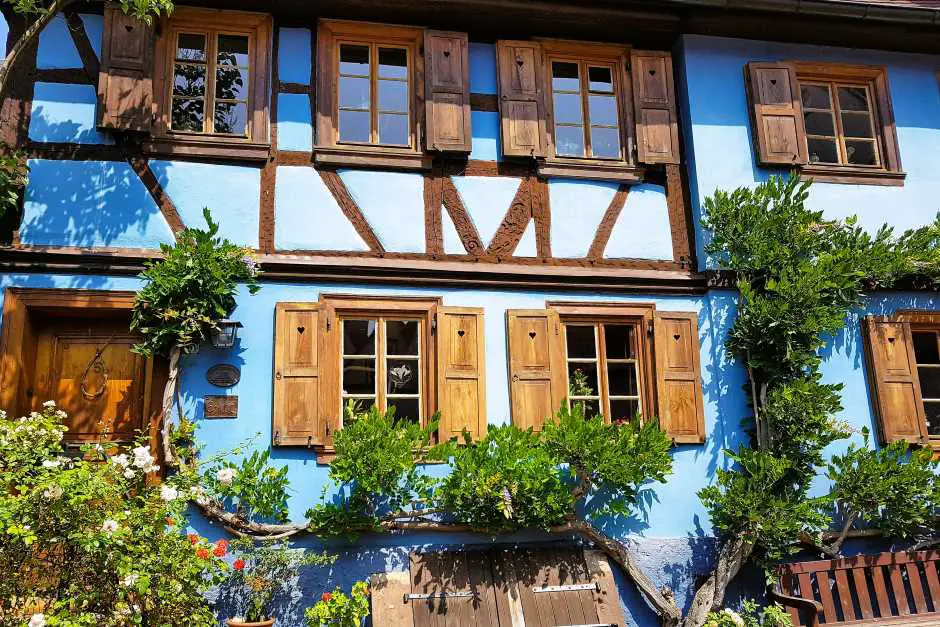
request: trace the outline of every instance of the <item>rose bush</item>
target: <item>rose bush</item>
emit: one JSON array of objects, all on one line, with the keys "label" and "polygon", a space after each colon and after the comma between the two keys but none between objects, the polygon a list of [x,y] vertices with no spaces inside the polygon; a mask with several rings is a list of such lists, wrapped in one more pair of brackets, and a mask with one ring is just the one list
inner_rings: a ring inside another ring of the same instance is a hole
[{"label": "rose bush", "polygon": [[216,620],[203,593],[222,579],[228,567],[222,559],[224,548],[184,534],[186,502],[182,497],[193,489],[190,476],[177,476],[160,485],[149,475],[160,468],[144,440],[126,451],[109,442],[83,446],[81,457],[66,457],[63,443],[65,415],[50,402],[40,411],[14,421],[0,411],[0,573],[0,624],[41,626],[182,625],[216,625]]}]

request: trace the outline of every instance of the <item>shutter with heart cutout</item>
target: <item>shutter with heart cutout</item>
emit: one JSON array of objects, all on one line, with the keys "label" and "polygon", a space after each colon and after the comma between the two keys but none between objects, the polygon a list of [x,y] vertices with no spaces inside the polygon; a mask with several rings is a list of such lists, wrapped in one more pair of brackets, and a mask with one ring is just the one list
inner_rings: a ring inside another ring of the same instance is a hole
[{"label": "shutter with heart cutout", "polygon": [[539,432],[545,420],[554,415],[567,395],[567,377],[565,372],[563,334],[558,313],[551,310],[507,310],[511,411],[513,424],[522,429],[532,428]]}]

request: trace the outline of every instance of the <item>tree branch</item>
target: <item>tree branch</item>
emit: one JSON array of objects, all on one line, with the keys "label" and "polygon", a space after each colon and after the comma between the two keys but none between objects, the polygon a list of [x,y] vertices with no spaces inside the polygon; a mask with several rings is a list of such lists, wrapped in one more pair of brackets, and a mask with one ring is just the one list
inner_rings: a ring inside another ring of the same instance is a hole
[{"label": "tree branch", "polygon": [[176,460],[170,439],[170,433],[171,413],[175,392],[179,384],[180,373],[181,369],[179,364],[181,353],[180,346],[175,346],[170,350],[168,379],[164,390],[161,416],[162,422],[161,433],[164,461],[167,466],[176,466]]},{"label": "tree branch", "polygon": [[56,15],[74,2],[74,0],[54,0],[49,8],[40,13],[38,18],[31,24],[27,28],[14,44],[0,66],[0,100],[5,96],[12,69],[21,54],[35,42],[41,32],[52,20]]}]

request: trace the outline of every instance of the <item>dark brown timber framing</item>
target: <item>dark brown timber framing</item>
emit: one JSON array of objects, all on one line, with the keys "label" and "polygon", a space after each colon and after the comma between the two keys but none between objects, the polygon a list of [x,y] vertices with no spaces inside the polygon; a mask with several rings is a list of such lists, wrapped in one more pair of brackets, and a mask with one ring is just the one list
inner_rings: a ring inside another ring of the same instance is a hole
[{"label": "dark brown timber framing", "polygon": [[356,203],[353,199],[338,173],[334,170],[321,169],[317,170],[321,178],[337,202],[340,208],[363,240],[369,247],[370,251],[378,253],[385,253],[384,248]]},{"label": "dark brown timber framing", "polygon": [[[276,94],[272,94],[270,98],[270,153],[262,168],[260,177],[259,230],[258,239],[260,252],[268,253],[273,252],[275,247],[275,193],[276,183],[278,130],[277,119],[278,99]],[[283,87],[278,78],[279,44],[279,25],[276,20],[272,29],[272,36],[271,85]]]},{"label": "dark brown timber framing", "polygon": [[602,219],[588,253],[588,259],[599,260],[603,259],[605,250],[614,227],[626,203],[628,192],[628,188],[625,184],[620,186],[612,199]]},{"label": "dark brown timber framing", "polygon": [[89,39],[82,20],[80,16],[74,11],[65,11],[69,33],[82,61],[84,71],[90,84],[97,85],[99,77],[100,62]]}]

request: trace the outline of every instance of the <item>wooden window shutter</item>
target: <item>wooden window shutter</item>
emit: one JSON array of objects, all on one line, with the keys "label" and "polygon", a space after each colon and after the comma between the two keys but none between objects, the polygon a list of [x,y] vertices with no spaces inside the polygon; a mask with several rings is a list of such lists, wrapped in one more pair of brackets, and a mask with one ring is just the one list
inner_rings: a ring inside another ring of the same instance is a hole
[{"label": "wooden window shutter", "polygon": [[510,626],[499,614],[489,554],[482,551],[456,552],[451,551],[412,553],[410,557],[411,593],[419,596],[409,600],[413,614],[413,623],[384,622],[377,617],[372,621],[375,626],[385,625],[398,627],[402,625],[451,625]]},{"label": "wooden window shutter", "polygon": [[327,329],[327,310],[316,303],[277,303],[275,310],[274,386],[273,435],[275,446],[309,446],[325,444],[328,438],[328,417],[334,376],[329,374],[338,368],[329,356],[331,342],[338,333]]},{"label": "wooden window shutter", "polygon": [[478,308],[440,307],[438,311],[437,324],[438,390],[439,397],[438,408],[440,412],[440,437],[442,441],[455,437],[462,441],[462,433],[465,428],[475,440],[485,435],[487,426],[485,402],[483,310]]},{"label": "wooden window shutter", "polygon": [[104,11],[104,34],[98,86],[98,124],[101,128],[126,131],[149,132],[152,124],[152,105],[153,99],[152,72],[153,28],[122,11],[120,7],[108,5]]},{"label": "wooden window shutter", "polygon": [[546,418],[553,416],[567,396],[567,378],[564,361],[563,332],[558,314],[551,310],[507,310],[511,412],[513,424],[522,429],[532,428],[539,432]]},{"label": "wooden window shutter", "polygon": [[904,440],[914,443],[921,443],[927,441],[926,421],[917,373],[910,327],[907,323],[888,320],[882,317],[869,316],[865,320],[864,326],[871,387],[874,394],[875,406],[878,416],[879,432],[883,443]]},{"label": "wooden window shutter", "polygon": [[437,31],[426,31],[424,42],[426,85],[426,147],[432,151],[469,153],[471,149],[471,129],[469,93],[468,37],[466,33]]},{"label": "wooden window shutter", "polygon": [[808,160],[805,129],[799,88],[796,77],[796,70],[791,64],[755,62],[747,64],[745,73],[753,126],[752,130],[758,161],[761,165],[789,165],[806,164]]},{"label": "wooden window shutter", "polygon": [[680,164],[680,153],[672,61],[670,52],[632,50],[631,55],[631,71],[636,125],[638,162],[650,164]]},{"label": "wooden window shutter", "polygon": [[497,60],[502,149],[504,156],[519,156],[538,157],[545,156],[546,140],[546,121],[543,84],[544,78],[541,47],[537,42],[501,40],[497,42]]},{"label": "wooden window shutter", "polygon": [[705,433],[697,318],[696,313],[682,312],[657,312],[654,320],[657,388],[658,394],[660,427],[677,443],[701,443],[705,441]]}]

